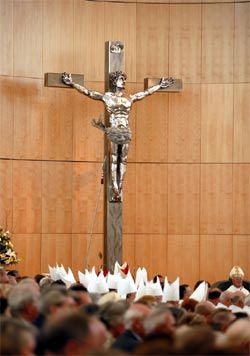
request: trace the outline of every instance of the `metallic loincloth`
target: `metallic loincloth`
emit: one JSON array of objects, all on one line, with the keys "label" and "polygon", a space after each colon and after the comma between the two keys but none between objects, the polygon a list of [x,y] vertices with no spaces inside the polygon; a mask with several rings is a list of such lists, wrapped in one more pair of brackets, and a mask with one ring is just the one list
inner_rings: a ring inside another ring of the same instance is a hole
[{"label": "metallic loincloth", "polygon": [[116,144],[121,144],[119,145],[127,144],[130,142],[132,137],[131,130],[128,128],[122,127],[124,128],[110,127],[106,127],[102,121],[100,120],[96,121],[94,118],[92,121],[92,125],[97,128],[103,131],[106,135],[108,139],[112,142]]}]

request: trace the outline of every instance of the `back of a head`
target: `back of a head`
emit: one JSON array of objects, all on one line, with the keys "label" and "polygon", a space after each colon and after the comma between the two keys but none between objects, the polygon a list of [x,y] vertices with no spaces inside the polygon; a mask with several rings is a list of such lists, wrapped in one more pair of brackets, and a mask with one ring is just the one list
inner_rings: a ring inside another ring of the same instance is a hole
[{"label": "back of a head", "polygon": [[124,316],[124,320],[125,328],[127,329],[131,329],[133,324],[134,319],[138,319],[142,320],[143,319],[150,314],[151,311],[150,308],[145,305],[137,303],[135,303],[127,310]]},{"label": "back of a head", "polygon": [[202,315],[206,317],[210,315],[213,311],[215,308],[214,304],[212,302],[208,301],[198,303],[195,307],[195,313]]},{"label": "back of a head", "polygon": [[171,335],[174,333],[175,329],[175,320],[172,314],[169,310],[169,308],[156,308],[152,313],[148,315],[144,321],[144,326],[146,335],[155,334],[155,333],[160,334]]},{"label": "back of a head", "polygon": [[194,312],[195,308],[195,307],[198,303],[199,302],[191,298],[187,298],[185,299],[184,299],[181,305],[181,307],[190,312]]},{"label": "back of a head", "polygon": [[250,322],[249,318],[245,318],[237,320],[234,323],[229,326],[226,332],[227,338],[228,336],[228,341],[230,346],[235,349],[238,349],[239,352],[246,353],[250,351]]},{"label": "back of a head", "polygon": [[216,309],[210,316],[208,322],[212,329],[216,331],[225,332],[225,331],[231,323],[235,320],[235,316],[231,311],[227,310]]},{"label": "back of a head", "polygon": [[225,290],[227,291],[222,292],[220,296],[220,302],[226,305],[231,305],[231,299],[233,295],[233,293],[229,291]]},{"label": "back of a head", "polygon": [[184,326],[178,329],[176,334],[175,343],[175,351],[179,354],[190,354],[194,355],[199,354],[206,354],[213,350],[215,345],[215,336],[212,330],[207,326],[203,326],[196,328]]},{"label": "back of a head", "polygon": [[70,312],[72,313],[62,314],[58,316],[51,321],[47,323],[42,333],[42,343],[46,352],[50,352],[53,354],[58,354],[62,355],[66,354],[71,349],[73,355],[73,348],[81,350],[83,353],[88,347],[89,326],[87,317],[81,313],[77,312]]},{"label": "back of a head", "polygon": [[18,319],[14,318],[1,317],[0,322],[0,334],[1,338],[0,349],[0,355],[28,355],[34,354],[35,342],[35,331],[32,326]]},{"label": "back of a head", "polygon": [[63,292],[61,290],[57,289],[53,289],[49,290],[41,296],[41,300],[40,311],[43,315],[47,316],[51,313],[51,309],[54,305],[54,307],[58,307],[62,306],[65,300],[65,296]]},{"label": "back of a head", "polygon": [[11,313],[14,316],[20,316],[28,304],[32,304],[38,308],[39,297],[40,295],[39,291],[31,284],[27,283],[23,283],[25,284],[17,284],[11,291],[8,297],[8,302]]},{"label": "back of a head", "polygon": [[100,316],[101,321],[106,325],[108,329],[113,328],[124,322],[124,317],[125,313],[128,309],[129,304],[125,301],[121,300],[122,301],[114,302],[110,302],[103,304],[100,308],[99,314]]}]

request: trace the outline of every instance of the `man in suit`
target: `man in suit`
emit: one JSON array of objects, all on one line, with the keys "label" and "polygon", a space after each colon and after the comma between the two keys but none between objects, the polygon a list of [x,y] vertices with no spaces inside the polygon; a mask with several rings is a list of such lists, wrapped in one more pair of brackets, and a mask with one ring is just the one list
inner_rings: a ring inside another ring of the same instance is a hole
[{"label": "man in suit", "polygon": [[122,350],[126,352],[131,352],[142,342],[145,335],[145,331],[143,323],[145,318],[151,313],[151,309],[147,306],[139,303],[132,305],[125,314],[124,318],[125,320],[125,330],[116,340],[113,344],[111,348]]}]

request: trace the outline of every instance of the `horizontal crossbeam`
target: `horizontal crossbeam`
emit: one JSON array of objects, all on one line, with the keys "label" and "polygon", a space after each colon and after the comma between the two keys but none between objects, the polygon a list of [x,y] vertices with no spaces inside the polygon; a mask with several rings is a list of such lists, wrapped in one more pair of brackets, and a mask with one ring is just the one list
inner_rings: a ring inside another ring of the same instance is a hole
[{"label": "horizontal crossbeam", "polygon": [[[181,79],[175,79],[174,77],[174,83],[171,87],[164,89],[165,88],[157,90],[160,92],[181,92],[183,89],[183,83]],[[161,78],[145,78],[144,81],[144,88],[145,90],[159,83]]]},{"label": "horizontal crossbeam", "polygon": [[[47,87],[53,87],[68,88],[72,88],[62,82],[62,74],[64,73],[45,73],[45,76],[44,81],[45,79],[44,85]],[[84,75],[80,74],[71,74],[72,76],[73,82],[82,85],[84,84]]]}]

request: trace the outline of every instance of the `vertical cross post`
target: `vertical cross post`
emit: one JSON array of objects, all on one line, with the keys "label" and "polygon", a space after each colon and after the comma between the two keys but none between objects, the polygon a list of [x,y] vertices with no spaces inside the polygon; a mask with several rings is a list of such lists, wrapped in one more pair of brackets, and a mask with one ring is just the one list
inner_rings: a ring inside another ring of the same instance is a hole
[{"label": "vertical cross post", "polygon": [[[111,190],[111,185],[110,152],[110,147],[108,139],[105,136],[104,150],[106,159],[104,173],[104,208],[104,263],[112,273],[113,272],[115,261],[122,262],[122,202],[112,202],[110,198],[112,193]],[[119,41],[107,41],[105,44],[105,92],[111,91],[109,79],[110,73],[117,71],[124,71],[124,44]],[[110,125],[108,121],[109,119],[107,113],[105,117],[106,126]]]}]

